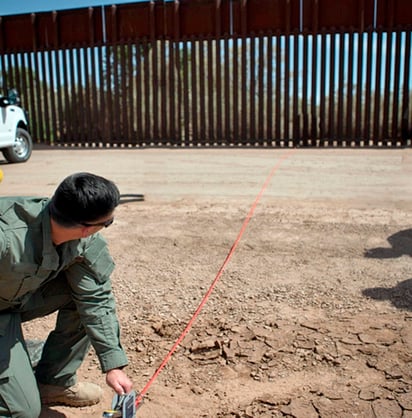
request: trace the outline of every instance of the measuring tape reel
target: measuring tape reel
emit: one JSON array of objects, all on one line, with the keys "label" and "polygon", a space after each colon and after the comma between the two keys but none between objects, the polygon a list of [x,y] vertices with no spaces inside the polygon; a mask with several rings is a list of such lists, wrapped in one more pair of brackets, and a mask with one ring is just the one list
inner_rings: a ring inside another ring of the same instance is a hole
[{"label": "measuring tape reel", "polygon": [[134,418],[136,413],[136,393],[137,392],[133,391],[128,394],[122,395],[115,394],[112,401],[112,405],[110,410],[106,410],[102,413],[104,418]]}]

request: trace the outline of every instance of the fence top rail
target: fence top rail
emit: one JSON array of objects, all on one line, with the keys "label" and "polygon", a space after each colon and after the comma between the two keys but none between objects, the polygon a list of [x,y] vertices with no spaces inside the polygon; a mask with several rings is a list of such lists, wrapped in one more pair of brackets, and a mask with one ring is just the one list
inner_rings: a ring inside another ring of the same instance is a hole
[{"label": "fence top rail", "polygon": [[230,37],[247,37],[255,35],[337,33],[383,30],[389,31],[412,30],[412,8],[409,0],[344,0],[338,2],[327,0],[178,0],[171,1],[160,0],[152,0],[147,2],[16,15],[0,17],[0,53],[26,52],[107,45],[143,40],[160,40],[183,41],[187,39],[218,39]]}]

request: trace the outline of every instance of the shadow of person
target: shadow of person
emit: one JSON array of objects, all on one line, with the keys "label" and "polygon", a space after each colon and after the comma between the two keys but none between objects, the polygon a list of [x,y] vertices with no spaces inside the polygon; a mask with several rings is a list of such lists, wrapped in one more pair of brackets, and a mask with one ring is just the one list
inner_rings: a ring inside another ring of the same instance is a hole
[{"label": "shadow of person", "polygon": [[47,407],[43,406],[39,418],[65,418],[68,416],[63,413],[53,410]]},{"label": "shadow of person", "polygon": [[387,240],[391,246],[390,248],[380,247],[366,250],[363,255],[368,258],[377,258],[381,259],[392,258],[397,258],[403,255],[407,255],[412,256],[412,229],[407,229],[398,232],[390,236]]},{"label": "shadow of person", "polygon": [[407,310],[412,311],[412,278],[398,283],[395,287],[389,288],[380,287],[364,289],[362,292],[363,295],[369,298],[382,301],[389,300],[392,304],[392,305],[399,309]]}]

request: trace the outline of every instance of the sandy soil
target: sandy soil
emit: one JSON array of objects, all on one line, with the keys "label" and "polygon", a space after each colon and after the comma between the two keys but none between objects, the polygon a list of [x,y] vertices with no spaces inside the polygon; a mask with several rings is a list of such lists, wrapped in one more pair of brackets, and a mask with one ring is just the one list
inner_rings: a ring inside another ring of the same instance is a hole
[{"label": "sandy soil", "polygon": [[[130,359],[128,370],[138,392],[144,388],[184,329],[215,279],[216,285],[183,341],[149,388],[136,417],[294,417],[299,418],[326,417],[412,417],[412,150],[301,150],[210,149],[162,150],[92,150],[36,149],[30,161],[24,164],[1,164],[5,177],[0,186],[2,194],[49,195],[66,175],[76,171],[91,171],[114,179],[124,195],[113,226],[104,231],[117,265],[113,281],[122,328],[122,340]],[[103,410],[109,408],[113,394],[106,385],[92,351],[79,372],[79,377],[101,384],[106,389],[103,403],[94,407],[74,409],[63,407],[44,408],[41,418],[101,417]],[[44,339],[53,324],[54,316],[27,324],[24,329],[28,339]]]}]

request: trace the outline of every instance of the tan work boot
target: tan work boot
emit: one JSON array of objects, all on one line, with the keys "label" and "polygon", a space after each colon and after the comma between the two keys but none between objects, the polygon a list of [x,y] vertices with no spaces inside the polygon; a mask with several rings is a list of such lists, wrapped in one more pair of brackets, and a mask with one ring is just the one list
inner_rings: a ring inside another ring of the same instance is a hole
[{"label": "tan work boot", "polygon": [[38,384],[42,405],[66,405],[76,407],[88,406],[96,404],[102,399],[103,391],[98,385],[87,382],[79,382],[73,386],[66,388],[59,386],[42,384]]}]

